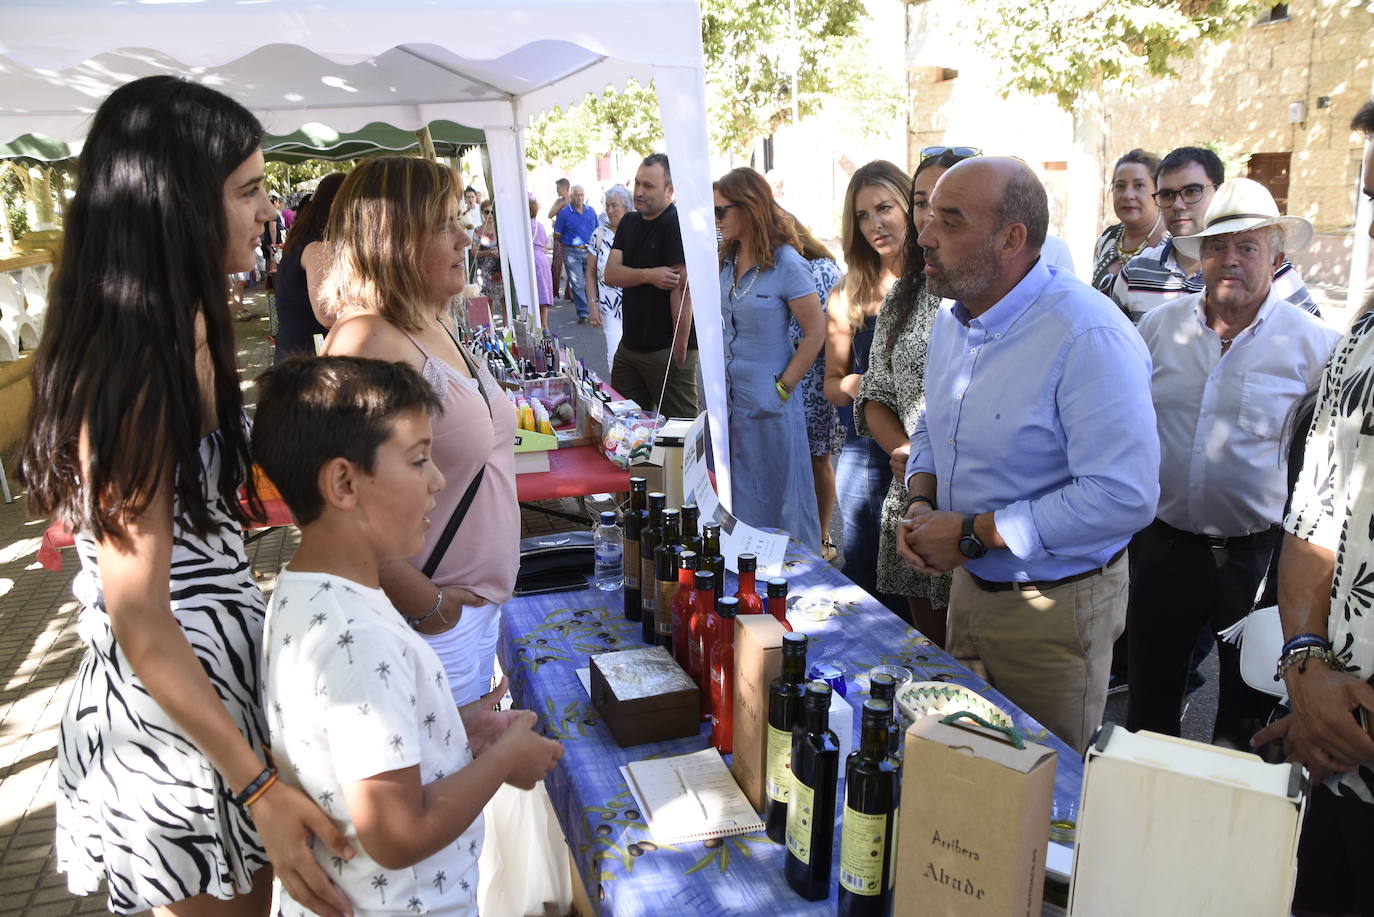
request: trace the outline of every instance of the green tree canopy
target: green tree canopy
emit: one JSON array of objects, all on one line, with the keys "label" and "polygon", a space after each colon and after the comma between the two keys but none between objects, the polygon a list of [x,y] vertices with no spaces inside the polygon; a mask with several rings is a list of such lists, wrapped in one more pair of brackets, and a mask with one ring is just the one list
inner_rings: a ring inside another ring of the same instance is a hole
[{"label": "green tree canopy", "polygon": [[[845,41],[853,37],[866,12],[862,0],[701,0],[702,32],[712,142],[720,150],[742,151],[792,117],[792,77],[796,72],[799,116],[815,113],[826,95],[853,91],[858,84],[839,65]],[[653,88],[631,83],[622,91],[609,90],[599,97],[592,95],[565,111],[557,109],[535,120],[526,135],[526,155],[534,164],[580,160],[592,152],[616,150],[644,155],[661,145],[663,135]],[[871,106],[874,100],[866,96],[858,101]]]},{"label": "green tree canopy", "polygon": [[1190,56],[1202,43],[1224,39],[1255,20],[1264,3],[1246,0],[989,0],[968,5],[963,28],[979,36],[979,49],[1001,64],[1003,96],[1018,92],[1053,96],[1064,110],[1072,112],[1085,91],[1124,91],[1147,79],[1177,76],[1170,60]]}]

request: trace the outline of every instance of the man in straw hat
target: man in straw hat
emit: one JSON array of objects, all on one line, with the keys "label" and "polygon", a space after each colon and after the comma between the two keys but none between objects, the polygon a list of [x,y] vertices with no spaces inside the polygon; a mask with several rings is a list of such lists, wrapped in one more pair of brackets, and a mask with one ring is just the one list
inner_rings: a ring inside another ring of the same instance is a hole
[{"label": "man in straw hat", "polygon": [[[1174,238],[1197,233],[1216,191],[1224,182],[1224,166],[1217,154],[1206,148],[1186,146],[1173,149],[1161,161],[1155,175],[1157,189],[1153,196],[1165,218],[1169,234],[1162,241],[1129,260],[1122,268],[1110,295],[1135,323],[1146,313],[1164,303],[1202,290],[1204,283],[1199,263],[1175,248]],[[1274,286],[1282,298],[1315,314],[1318,309],[1296,268],[1285,260],[1274,272]]]},{"label": "man in straw hat", "polygon": [[[1374,551],[1374,334],[1374,303],[1371,299],[1338,346],[1322,377],[1304,459],[1287,518],[1280,566],[1279,605],[1285,643],[1279,666],[1293,713],[1253,737],[1254,746],[1278,741],[1286,760],[1301,762],[1321,784],[1312,788],[1299,846],[1294,910],[1298,915],[1374,913],[1374,772],[1374,740],[1358,716],[1374,717],[1374,690],[1368,681],[1374,671],[1374,591],[1369,574]],[[1361,107],[1350,127],[1366,137],[1362,194],[1374,196],[1374,100]]]},{"label": "man in straw hat", "polygon": [[[1286,421],[1298,401],[1315,386],[1340,333],[1284,298],[1274,284],[1274,270],[1311,241],[1312,229],[1305,219],[1281,215],[1268,189],[1251,179],[1235,178],[1218,188],[1198,232],[1172,240],[1183,256],[1200,261],[1204,290],[1151,309],[1137,326],[1153,360],[1151,387],[1161,448],[1159,504],[1155,521],[1133,538],[1130,548],[1131,582],[1126,625],[1130,634],[1128,727],[1177,735],[1191,652],[1201,628],[1224,629],[1248,613],[1281,535],[1279,524],[1288,494]],[[1213,741],[1245,748],[1273,702],[1244,684],[1240,676],[1238,647],[1220,644],[1220,694]]]}]

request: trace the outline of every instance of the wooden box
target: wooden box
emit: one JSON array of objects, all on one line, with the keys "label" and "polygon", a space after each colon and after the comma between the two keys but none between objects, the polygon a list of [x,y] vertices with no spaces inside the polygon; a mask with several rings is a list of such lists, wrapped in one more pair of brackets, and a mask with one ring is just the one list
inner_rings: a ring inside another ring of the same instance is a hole
[{"label": "wooden box", "polygon": [[665,648],[656,646],[604,653],[592,656],[590,660],[591,701],[619,745],[625,747],[698,735],[700,731],[700,706],[698,688]]},{"label": "wooden box", "polygon": [[781,673],[783,635],[787,632],[776,619],[767,614],[738,616],[735,620],[733,753],[731,760],[732,774],[756,811],[763,811],[766,796],[764,783],[767,761],[767,721],[770,685]]},{"label": "wooden box", "polygon": [[[893,917],[1039,917],[1057,758],[1053,749],[1029,742],[1017,750],[1002,733],[975,725],[945,724],[938,714],[917,719],[906,731]],[[1095,917],[1116,917],[1115,910],[1095,911]]]},{"label": "wooden box", "polygon": [[1157,915],[1288,917],[1295,883],[1297,843],[1306,799],[1306,777],[1297,764],[1270,765],[1250,754],[1144,731],[1136,733],[1108,724],[1087,752],[1077,828],[1069,913],[1081,917],[1153,917]]}]

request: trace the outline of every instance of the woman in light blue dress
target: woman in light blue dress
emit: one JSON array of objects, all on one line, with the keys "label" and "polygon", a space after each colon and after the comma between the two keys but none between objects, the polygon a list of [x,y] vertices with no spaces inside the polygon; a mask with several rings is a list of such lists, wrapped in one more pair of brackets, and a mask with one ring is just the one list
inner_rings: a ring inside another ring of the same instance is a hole
[{"label": "woman in light blue dress", "polygon": [[[803,401],[797,388],[823,347],[825,321],[810,268],[800,253],[794,221],[777,206],[765,178],[752,169],[742,168],[729,172],[714,184],[716,225],[722,241],[720,279],[723,337],[729,412],[730,462],[734,515],[749,525],[784,529],[806,550],[819,554],[821,540]],[[803,334],[795,349],[787,331],[794,316]]]}]

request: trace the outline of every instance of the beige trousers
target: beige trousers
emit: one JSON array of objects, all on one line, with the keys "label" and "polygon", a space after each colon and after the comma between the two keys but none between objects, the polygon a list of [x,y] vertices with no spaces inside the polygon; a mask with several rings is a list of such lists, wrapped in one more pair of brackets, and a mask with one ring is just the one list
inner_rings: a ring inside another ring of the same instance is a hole
[{"label": "beige trousers", "polygon": [[962,567],[954,572],[947,622],[947,651],[981,676],[1067,744],[1083,752],[1101,720],[1105,706],[1113,643],[1124,629],[1128,589],[1128,562],[1124,555],[1099,574],[1045,591],[985,592]]}]

